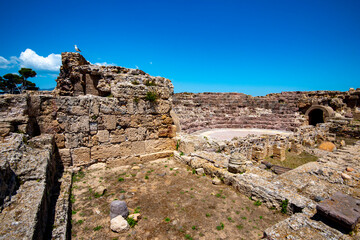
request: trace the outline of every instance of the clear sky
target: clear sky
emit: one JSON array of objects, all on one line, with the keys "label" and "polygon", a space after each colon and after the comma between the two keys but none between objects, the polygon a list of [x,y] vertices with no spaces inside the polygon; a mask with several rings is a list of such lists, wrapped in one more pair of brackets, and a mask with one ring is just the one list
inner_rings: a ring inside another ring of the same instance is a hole
[{"label": "clear sky", "polygon": [[17,72],[21,66],[31,67],[38,72],[38,76],[32,80],[42,88],[50,88],[56,85],[55,81],[60,63],[59,53],[74,50],[73,44],[77,44],[85,58],[92,63],[104,63],[133,68],[137,67],[154,76],[162,76],[171,79],[177,92],[202,92],[206,91],[227,92],[241,92],[253,95],[262,95],[273,92],[303,90],[338,90],[345,91],[352,87],[360,87],[360,0],[354,0],[212,0],[188,0],[140,1],[134,0],[102,1],[58,0],[36,1],[0,0],[0,75]]}]

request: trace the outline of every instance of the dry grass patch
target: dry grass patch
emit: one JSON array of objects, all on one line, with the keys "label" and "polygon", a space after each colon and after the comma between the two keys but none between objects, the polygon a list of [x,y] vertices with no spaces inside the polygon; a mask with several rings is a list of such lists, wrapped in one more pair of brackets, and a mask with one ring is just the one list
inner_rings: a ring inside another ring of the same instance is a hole
[{"label": "dry grass patch", "polygon": [[284,161],[276,160],[270,157],[268,157],[267,156],[266,161],[269,161],[271,164],[289,168],[293,168],[293,169],[298,167],[309,162],[317,161],[318,157],[308,153],[304,151],[300,154],[296,154],[291,152],[286,151],[286,157]]}]

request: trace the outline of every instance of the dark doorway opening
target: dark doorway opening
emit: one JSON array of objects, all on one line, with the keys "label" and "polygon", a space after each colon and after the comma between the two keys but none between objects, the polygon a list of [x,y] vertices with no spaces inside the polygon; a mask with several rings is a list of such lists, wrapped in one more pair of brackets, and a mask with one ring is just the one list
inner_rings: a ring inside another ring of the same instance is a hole
[{"label": "dark doorway opening", "polygon": [[324,114],[323,110],[319,109],[315,109],[313,110],[308,114],[309,118],[309,124],[315,126],[319,123],[324,123]]}]

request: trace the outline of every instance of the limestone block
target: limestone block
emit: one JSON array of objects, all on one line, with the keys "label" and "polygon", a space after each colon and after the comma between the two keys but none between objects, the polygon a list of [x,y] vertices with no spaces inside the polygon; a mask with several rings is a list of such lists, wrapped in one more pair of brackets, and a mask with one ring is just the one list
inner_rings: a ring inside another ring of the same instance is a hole
[{"label": "limestone block", "polygon": [[108,131],[106,130],[99,130],[97,134],[98,140],[100,143],[109,142],[109,136],[110,136]]},{"label": "limestone block", "polygon": [[87,106],[85,106],[80,104],[78,105],[72,106],[70,107],[70,111],[69,113],[73,115],[77,115],[81,116],[84,115],[88,115],[88,110]]},{"label": "limestone block", "polygon": [[159,138],[161,139],[155,139],[147,140],[145,141],[145,145],[146,153],[152,153],[167,150],[175,150],[176,141],[173,139],[163,138]]},{"label": "limestone block", "polygon": [[131,156],[131,142],[124,142],[119,145],[119,149],[121,156]]},{"label": "limestone block", "polygon": [[169,113],[171,109],[171,105],[169,101],[163,100],[158,100],[156,106],[155,105],[155,110],[156,112],[161,114],[162,113]]},{"label": "limestone block", "polygon": [[285,159],[285,148],[281,146],[274,145],[273,150],[273,158],[277,160],[284,161]]},{"label": "limestone block", "polygon": [[38,119],[38,123],[40,130],[41,133],[48,133],[52,134],[58,131],[56,130],[60,128],[61,128],[58,122],[52,122],[54,121],[53,117],[49,115],[44,115],[46,116],[39,116]]},{"label": "limestone block", "polygon": [[168,138],[169,137],[171,138],[176,137],[177,128],[176,125],[173,125],[169,126]]},{"label": "limestone block", "polygon": [[167,137],[168,133],[168,128],[160,128],[158,134],[159,137]]},{"label": "limestone block", "polygon": [[73,133],[82,132],[88,132],[89,130],[89,117],[88,115],[86,116],[74,116],[69,118],[69,120],[68,124],[65,125],[65,131],[68,132],[75,132]]},{"label": "limestone block", "polygon": [[100,78],[100,76],[87,74],[85,76],[85,87],[86,85],[85,93],[88,94],[94,95],[96,96],[100,94],[96,88],[96,87]]},{"label": "limestone block", "polygon": [[59,153],[61,161],[63,164],[63,165],[67,167],[72,165],[72,161],[70,151],[70,149],[59,149]]},{"label": "limestone block", "polygon": [[122,129],[118,129],[116,130],[111,132],[110,135],[110,142],[113,143],[120,143],[125,141],[126,139],[125,135],[125,131]]},{"label": "limestone block", "polygon": [[116,116],[114,115],[104,115],[102,116],[103,122],[103,123],[106,129],[109,130],[114,130],[116,127]]},{"label": "limestone block", "polygon": [[66,133],[65,136],[65,147],[68,148],[77,148],[83,145],[83,140],[84,134],[82,133],[77,133],[79,134],[73,133]]},{"label": "limestone block", "polygon": [[138,127],[140,128],[128,128],[125,130],[125,134],[128,140],[131,141],[140,141],[145,139],[146,131],[147,130],[143,127]]},{"label": "limestone block", "polygon": [[98,145],[99,143],[98,137],[99,136],[95,135],[91,137],[91,145],[94,146]]},{"label": "limestone block", "polygon": [[55,136],[55,140],[56,144],[59,149],[64,148],[65,148],[65,138],[64,134],[56,134]]},{"label": "limestone block", "polygon": [[138,155],[145,154],[146,150],[145,152],[145,141],[136,141],[131,143],[131,155]]},{"label": "limestone block", "polygon": [[73,160],[73,164],[76,165],[89,163],[90,161],[90,149],[86,147],[79,147],[81,148],[76,148],[71,150],[71,156]]},{"label": "limestone block", "polygon": [[120,144],[114,144],[112,145],[98,145],[91,148],[91,156],[92,160],[105,159],[110,158],[114,158],[121,157],[122,155]]},{"label": "limestone block", "polygon": [[100,104],[99,103],[98,98],[92,98],[91,103],[90,101],[89,111],[89,115],[94,116],[98,116],[99,114],[99,108]]}]

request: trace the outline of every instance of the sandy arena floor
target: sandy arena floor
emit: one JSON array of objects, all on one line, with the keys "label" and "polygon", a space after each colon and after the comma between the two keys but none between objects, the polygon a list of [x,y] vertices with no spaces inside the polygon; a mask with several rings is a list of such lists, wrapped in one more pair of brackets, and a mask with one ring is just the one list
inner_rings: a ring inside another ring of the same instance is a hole
[{"label": "sandy arena floor", "polygon": [[244,137],[251,134],[252,135],[274,135],[279,134],[287,136],[291,134],[291,132],[271,129],[255,129],[257,128],[249,129],[234,129],[228,128],[230,129],[213,129],[205,131],[201,131],[194,133],[195,135],[206,136],[206,137],[211,138],[215,140],[227,140],[229,141],[235,137]]}]

